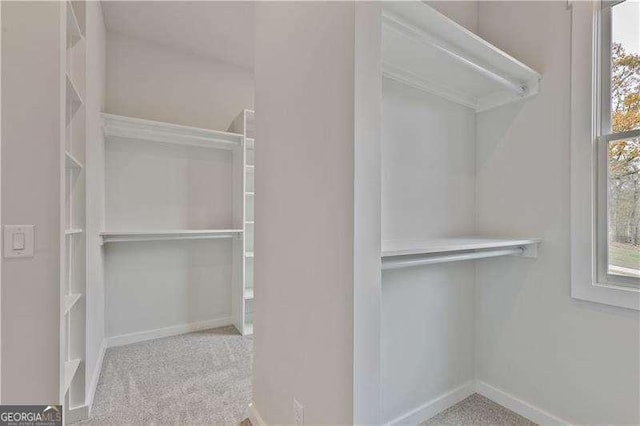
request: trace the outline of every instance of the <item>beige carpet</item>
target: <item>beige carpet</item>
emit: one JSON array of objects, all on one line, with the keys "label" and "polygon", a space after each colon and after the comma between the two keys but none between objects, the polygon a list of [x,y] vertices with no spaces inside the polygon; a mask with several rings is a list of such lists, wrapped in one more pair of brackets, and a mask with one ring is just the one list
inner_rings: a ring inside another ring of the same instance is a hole
[{"label": "beige carpet", "polygon": [[535,424],[527,419],[478,394],[473,394],[464,400],[444,411],[420,425],[421,426],[449,425],[464,426],[462,425],[485,426],[535,426]]},{"label": "beige carpet", "polygon": [[252,338],[242,336],[231,326],[107,349],[90,419],[85,424],[129,425],[134,424],[200,424],[237,425],[249,415],[247,409],[251,396],[251,374]]}]

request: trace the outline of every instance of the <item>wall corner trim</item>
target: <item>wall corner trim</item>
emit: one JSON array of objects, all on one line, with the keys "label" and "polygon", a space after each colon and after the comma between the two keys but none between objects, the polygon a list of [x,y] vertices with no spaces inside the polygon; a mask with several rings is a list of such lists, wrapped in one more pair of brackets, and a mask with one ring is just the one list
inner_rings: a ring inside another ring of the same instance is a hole
[{"label": "wall corner trim", "polygon": [[88,408],[88,416],[92,415],[91,414],[94,399],[102,369],[104,358],[106,352],[107,346],[107,341],[104,337],[100,346],[98,357],[91,379],[87,395],[86,404]]},{"label": "wall corner trim", "polygon": [[569,425],[573,423],[565,420],[564,420],[520,399],[515,396],[482,381],[478,380],[476,383],[476,392],[481,395],[524,417],[540,425]]}]

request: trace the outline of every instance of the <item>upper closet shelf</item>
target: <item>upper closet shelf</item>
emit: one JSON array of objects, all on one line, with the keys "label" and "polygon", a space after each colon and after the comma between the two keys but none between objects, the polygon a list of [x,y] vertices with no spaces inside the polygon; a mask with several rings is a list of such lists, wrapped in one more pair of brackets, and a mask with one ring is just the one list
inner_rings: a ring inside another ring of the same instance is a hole
[{"label": "upper closet shelf", "polygon": [[501,239],[473,238],[450,238],[444,239],[383,241],[382,246],[382,269],[392,269],[455,261],[470,260],[493,257],[506,256],[537,257],[537,248],[541,239]]},{"label": "upper closet shelf", "polygon": [[100,233],[101,240],[101,244],[120,242],[137,242],[152,241],[175,240],[210,239],[219,238],[231,238],[242,233],[243,229],[202,229],[198,230],[151,230],[129,231],[113,231]]},{"label": "upper closet shelf", "polygon": [[219,149],[233,149],[242,145],[242,135],[238,134],[167,123],[102,113],[105,136],[122,137],[126,138],[159,142]]},{"label": "upper closet shelf", "polygon": [[539,87],[540,74],[422,2],[413,1],[409,2],[385,2],[382,15],[383,31],[383,76],[471,108],[478,112],[483,111],[537,94]]}]

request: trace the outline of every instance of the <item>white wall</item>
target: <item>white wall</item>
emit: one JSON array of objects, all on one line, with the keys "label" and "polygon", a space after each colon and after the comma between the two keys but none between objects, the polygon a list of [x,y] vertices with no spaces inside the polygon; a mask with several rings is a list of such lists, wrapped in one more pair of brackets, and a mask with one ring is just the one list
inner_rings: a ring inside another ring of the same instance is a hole
[{"label": "white wall", "polygon": [[[232,267],[231,240],[203,241],[118,244],[105,247],[106,327],[108,337],[206,321],[222,325],[230,323]],[[233,159],[230,152],[197,148],[189,148],[120,139],[108,141],[105,158],[106,230],[229,228],[233,227]],[[242,109],[253,107],[253,73],[246,69],[164,47],[138,39],[114,33],[107,33],[106,111],[115,114],[219,130],[225,130]]]},{"label": "white wall", "polygon": [[574,424],[638,424],[640,420],[640,328],[638,312],[575,300],[570,297],[570,41],[571,15],[565,1],[550,2],[480,2],[479,29],[482,36],[544,74],[540,94],[521,104],[478,115],[478,189],[480,230],[489,233],[538,237],[544,239],[536,260],[505,259],[478,264],[477,330],[477,378]]},{"label": "white wall", "polygon": [[134,117],[220,130],[226,130],[231,121],[245,108],[253,108],[253,73],[247,69],[191,54],[173,50],[138,39],[109,32],[107,36],[107,87],[106,110],[110,113]]},{"label": "white wall", "polygon": [[105,300],[103,252],[100,246],[98,233],[104,229],[104,187],[105,149],[100,112],[104,110],[106,85],[106,34],[100,2],[86,2],[86,42],[87,48],[86,97],[86,152],[85,156],[86,172],[86,201],[87,275],[86,301],[87,305],[85,382],[90,396],[99,379],[102,346],[105,335]]},{"label": "white wall", "polygon": [[[382,169],[382,240],[408,240],[475,234],[475,113],[471,110],[438,97],[421,92],[386,78],[383,82]],[[473,263],[462,262],[388,271],[382,273],[382,396],[384,421],[390,421],[474,379],[475,341],[474,337],[475,305],[475,272]]]},{"label": "white wall", "polygon": [[2,2],[2,166],[2,202],[2,224],[35,224],[35,244],[34,257],[26,259],[2,259],[2,322],[2,404],[49,404],[59,400],[59,395],[60,221],[60,88],[59,59],[60,27],[60,4],[45,2]]},{"label": "white wall", "polygon": [[353,236],[354,124],[354,3],[281,3],[257,2],[256,7],[256,50],[255,64],[256,86],[256,193],[255,210],[256,222],[269,225],[256,227],[255,244],[255,337],[253,402],[268,424],[294,424],[293,398],[304,405],[304,424],[347,424],[353,421]]}]

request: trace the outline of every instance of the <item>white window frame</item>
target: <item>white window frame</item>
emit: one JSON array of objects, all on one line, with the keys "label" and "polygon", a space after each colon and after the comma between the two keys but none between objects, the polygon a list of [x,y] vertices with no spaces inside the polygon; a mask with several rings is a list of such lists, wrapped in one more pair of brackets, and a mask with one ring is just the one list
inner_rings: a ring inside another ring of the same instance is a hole
[{"label": "white window frame", "polygon": [[602,96],[602,81],[601,56],[602,41],[601,32],[603,22],[600,1],[575,1],[570,3],[572,10],[571,64],[571,294],[573,298],[632,309],[640,310],[640,288],[627,285],[626,279],[617,275],[608,274],[607,255],[608,250],[606,193],[607,189],[607,141],[612,140],[610,136],[600,137],[602,126],[601,117],[605,101],[607,110],[609,100]]}]

